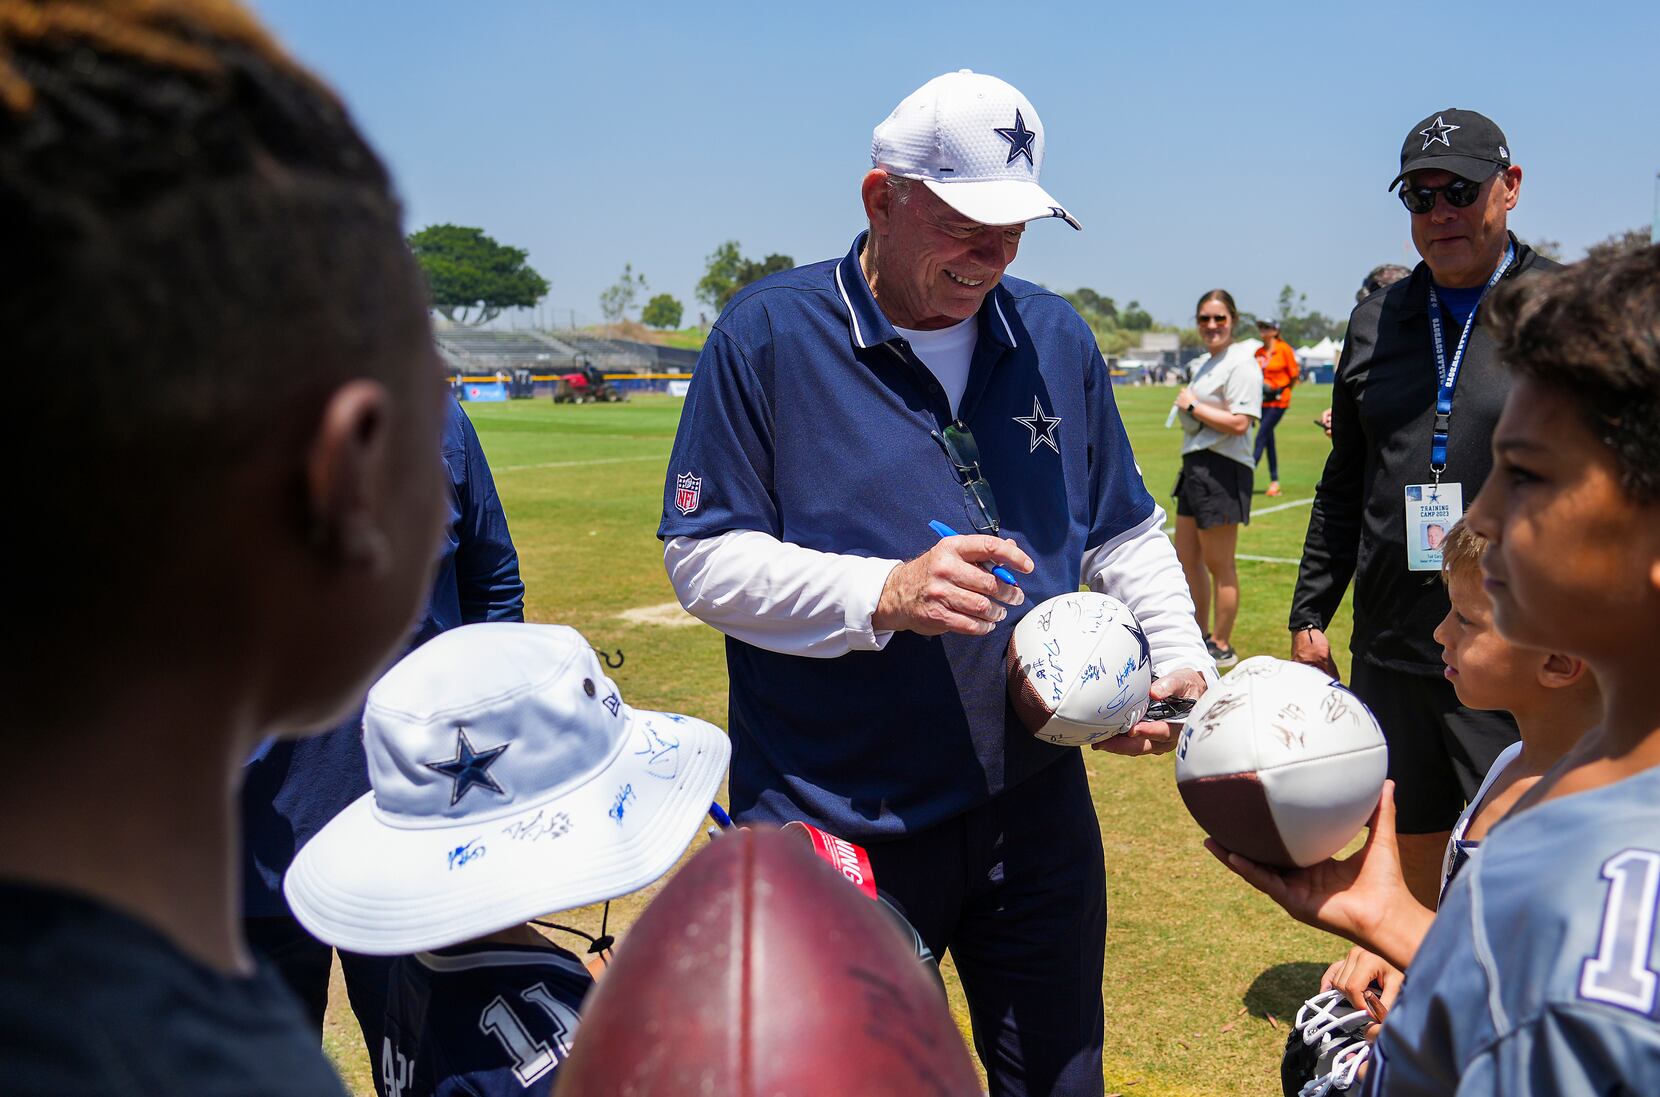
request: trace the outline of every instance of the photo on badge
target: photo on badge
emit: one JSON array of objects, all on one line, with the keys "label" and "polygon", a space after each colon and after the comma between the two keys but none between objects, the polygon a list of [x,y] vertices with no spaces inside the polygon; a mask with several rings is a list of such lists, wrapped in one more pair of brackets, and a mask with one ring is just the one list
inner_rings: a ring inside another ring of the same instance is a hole
[{"label": "photo on badge", "polygon": [[1412,571],[1438,571],[1441,565],[1441,546],[1447,532],[1463,515],[1461,484],[1456,483],[1405,485],[1404,511],[1405,515],[1404,541],[1407,551],[1408,569]]}]

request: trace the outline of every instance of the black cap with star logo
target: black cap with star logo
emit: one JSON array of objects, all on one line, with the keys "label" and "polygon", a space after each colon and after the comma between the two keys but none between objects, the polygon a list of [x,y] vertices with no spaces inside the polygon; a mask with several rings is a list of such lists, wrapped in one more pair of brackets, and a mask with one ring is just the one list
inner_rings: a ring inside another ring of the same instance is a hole
[{"label": "black cap with star logo", "polygon": [[1411,172],[1423,169],[1443,170],[1476,182],[1483,181],[1497,170],[1512,165],[1507,138],[1496,123],[1478,112],[1451,108],[1435,112],[1416,124],[1405,138],[1401,149],[1399,173],[1389,185],[1391,191]]}]

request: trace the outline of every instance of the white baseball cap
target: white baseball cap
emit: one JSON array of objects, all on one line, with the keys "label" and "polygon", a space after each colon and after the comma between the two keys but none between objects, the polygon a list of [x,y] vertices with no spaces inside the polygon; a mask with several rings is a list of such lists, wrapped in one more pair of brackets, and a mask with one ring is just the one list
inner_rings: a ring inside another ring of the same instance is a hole
[{"label": "white baseball cap", "polygon": [[964,69],[934,78],[905,98],[873,132],[872,163],[893,175],[921,180],[932,192],[965,217],[987,225],[1009,225],[1056,216],[1078,230],[1082,225],[1038,184],[1045,150],[1044,129],[1035,109],[1021,92],[998,78]]},{"label": "white baseball cap", "polygon": [[579,632],[562,626],[493,623],[464,626],[439,635],[401,660],[369,692],[364,728],[372,790],[335,817],[299,852],[283,883],[291,910],[306,929],[330,945],[370,955],[406,954],[466,941],[549,913],[627,894],[667,873],[698,833],[726,771],[731,745],[721,729],[689,717],[628,707]]}]

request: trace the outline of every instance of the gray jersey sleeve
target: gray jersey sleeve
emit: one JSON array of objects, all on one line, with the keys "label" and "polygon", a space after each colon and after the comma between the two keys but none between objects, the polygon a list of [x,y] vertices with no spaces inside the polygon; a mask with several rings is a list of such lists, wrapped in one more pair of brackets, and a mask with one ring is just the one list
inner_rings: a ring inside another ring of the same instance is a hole
[{"label": "gray jersey sleeve", "polygon": [[1610,1097],[1660,1094],[1660,1028],[1638,1017],[1622,1018],[1595,1010],[1569,1007],[1553,1009],[1516,1030],[1468,1065],[1459,1081],[1458,1095],[1506,1094],[1516,1097],[1552,1097],[1571,1093]]},{"label": "gray jersey sleeve", "polygon": [[1537,805],[1501,822],[1483,844],[1480,854],[1454,879],[1377,1045],[1367,1092],[1392,1097],[1605,1094],[1660,1095],[1660,767],[1612,785]]}]

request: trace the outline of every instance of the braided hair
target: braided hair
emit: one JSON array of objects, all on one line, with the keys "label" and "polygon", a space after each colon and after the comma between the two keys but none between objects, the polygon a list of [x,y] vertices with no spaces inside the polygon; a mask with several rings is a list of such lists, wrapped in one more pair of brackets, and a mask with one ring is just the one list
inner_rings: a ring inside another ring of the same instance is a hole
[{"label": "braided hair", "polygon": [[[334,94],[286,55],[245,9],[227,0],[0,0],[0,307],[0,358],[21,397],[7,419],[15,479],[13,509],[28,514],[44,565],[65,569],[70,588],[117,581],[98,577],[102,565],[124,566],[133,582],[137,551],[160,552],[214,518],[200,503],[257,454],[298,449],[330,394],[350,378],[369,377],[405,388],[414,368],[431,362],[425,291],[403,238],[400,207],[386,171]],[[17,583],[20,597],[41,615],[64,609],[53,583]]]},{"label": "braided hair", "polygon": [[193,466],[233,460],[261,440],[261,427],[297,401],[317,403],[346,376],[384,374],[425,335],[423,290],[402,238],[400,209],[385,170],[334,95],[287,57],[245,10],[224,0],[0,0],[0,239],[8,243],[0,271],[0,338],[14,378],[28,384],[32,440],[62,459],[89,452],[101,460],[185,453]]}]

